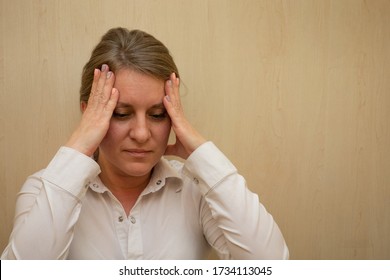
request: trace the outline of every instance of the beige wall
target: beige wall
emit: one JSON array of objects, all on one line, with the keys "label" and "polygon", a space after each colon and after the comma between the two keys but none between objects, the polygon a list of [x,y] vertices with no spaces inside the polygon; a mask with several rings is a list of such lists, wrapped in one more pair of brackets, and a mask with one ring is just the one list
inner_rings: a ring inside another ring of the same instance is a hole
[{"label": "beige wall", "polygon": [[1,0],[0,17],[0,251],[4,248],[11,230],[16,195],[27,175],[44,167],[67,138],[79,120],[78,95],[81,69],[101,35],[111,27],[121,26],[144,29],[163,41],[173,53],[185,84],[182,90],[187,116],[204,135],[215,142],[231,159],[246,178],[251,189],[260,195],[261,200],[274,216],[283,231],[293,259],[390,259],[390,2],[386,0],[319,0],[263,1],[221,0],[199,1],[181,0],[141,1],[51,0],[11,1]]}]

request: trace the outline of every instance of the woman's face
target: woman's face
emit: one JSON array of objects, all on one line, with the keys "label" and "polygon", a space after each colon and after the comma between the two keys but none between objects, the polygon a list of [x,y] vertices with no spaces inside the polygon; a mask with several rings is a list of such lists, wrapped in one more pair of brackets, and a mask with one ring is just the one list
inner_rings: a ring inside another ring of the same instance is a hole
[{"label": "woman's face", "polygon": [[148,75],[129,69],[122,69],[115,73],[115,82],[114,87],[118,89],[119,93],[119,99],[113,114],[107,134],[99,146],[99,157],[98,161],[103,171],[107,174],[131,177],[149,176],[152,169],[164,154],[166,149],[171,127],[170,119],[163,104],[163,99],[165,95],[164,82]]}]

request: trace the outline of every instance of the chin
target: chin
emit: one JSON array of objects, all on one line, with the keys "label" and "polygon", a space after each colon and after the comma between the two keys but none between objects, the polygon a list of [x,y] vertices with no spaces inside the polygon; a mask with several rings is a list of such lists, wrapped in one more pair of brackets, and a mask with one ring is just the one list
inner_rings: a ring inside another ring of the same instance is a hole
[{"label": "chin", "polygon": [[141,177],[149,175],[153,169],[155,165],[156,164],[146,163],[132,163],[126,165],[125,169],[121,170],[128,176],[135,177]]}]

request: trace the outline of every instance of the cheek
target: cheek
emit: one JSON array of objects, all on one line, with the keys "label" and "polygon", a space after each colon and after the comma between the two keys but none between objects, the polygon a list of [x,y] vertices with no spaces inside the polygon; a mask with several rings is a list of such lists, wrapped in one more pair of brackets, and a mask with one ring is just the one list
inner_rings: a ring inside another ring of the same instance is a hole
[{"label": "cheek", "polygon": [[104,138],[103,137],[102,143],[114,143],[123,139],[126,135],[128,131],[126,127],[120,123],[111,121],[109,128]]},{"label": "cheek", "polygon": [[154,128],[154,134],[156,138],[161,143],[166,145],[167,141],[168,143],[169,136],[171,129],[171,123],[167,121],[166,123],[162,124],[159,125]]}]

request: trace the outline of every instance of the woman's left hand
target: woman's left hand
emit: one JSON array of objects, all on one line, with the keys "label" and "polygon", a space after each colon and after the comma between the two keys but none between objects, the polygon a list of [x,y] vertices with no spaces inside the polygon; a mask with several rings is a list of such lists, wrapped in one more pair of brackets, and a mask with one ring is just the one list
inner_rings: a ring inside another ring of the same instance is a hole
[{"label": "woman's left hand", "polygon": [[206,141],[193,127],[184,116],[183,108],[181,104],[179,91],[179,87],[180,83],[179,78],[176,77],[175,73],[172,73],[169,80],[165,84],[165,89],[166,95],[163,102],[166,109],[171,119],[172,123],[172,127],[174,132],[176,136],[176,143],[172,145],[168,145],[166,150],[165,155],[171,155],[180,157],[186,160],[192,152],[196,150],[199,146],[206,142]]}]

